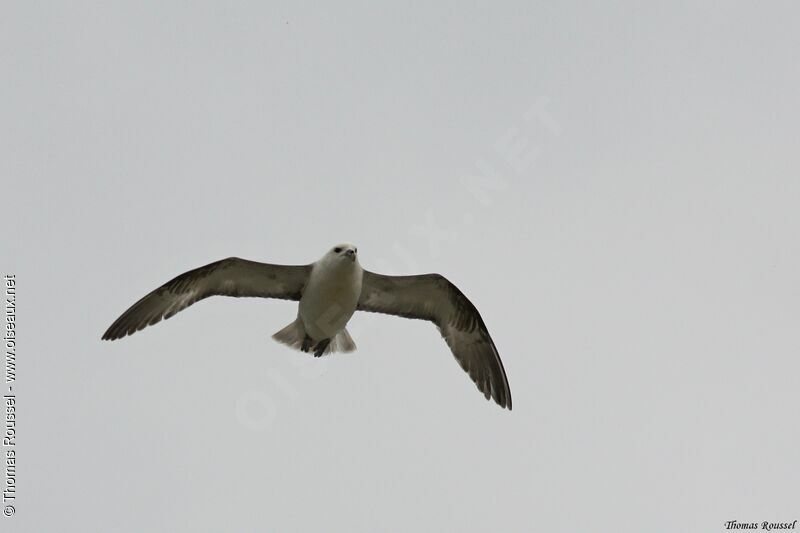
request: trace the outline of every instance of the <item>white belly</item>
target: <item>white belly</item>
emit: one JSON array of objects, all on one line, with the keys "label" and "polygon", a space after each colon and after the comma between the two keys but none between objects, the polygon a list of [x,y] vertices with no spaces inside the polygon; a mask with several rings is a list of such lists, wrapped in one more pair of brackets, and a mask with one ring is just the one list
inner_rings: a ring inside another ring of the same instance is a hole
[{"label": "white belly", "polygon": [[299,303],[299,315],[304,325],[307,335],[316,341],[332,338],[344,328],[356,309],[357,303],[360,296],[362,272],[360,267],[354,268],[327,270],[315,268],[311,275],[307,286]]}]

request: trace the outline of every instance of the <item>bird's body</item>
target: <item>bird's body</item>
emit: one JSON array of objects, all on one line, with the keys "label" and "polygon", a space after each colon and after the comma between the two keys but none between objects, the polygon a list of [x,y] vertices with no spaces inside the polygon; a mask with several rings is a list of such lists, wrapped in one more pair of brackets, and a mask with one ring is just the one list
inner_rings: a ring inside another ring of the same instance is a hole
[{"label": "bird's body", "polygon": [[303,322],[306,332],[312,340],[318,341],[333,337],[342,330],[355,312],[361,292],[363,271],[354,254],[354,259],[327,256],[313,266],[305,291],[299,302],[299,316]]},{"label": "bird's body", "polygon": [[447,279],[437,274],[409,276],[385,276],[363,270],[359,263],[355,245],[341,244],[333,248],[318,261],[310,265],[294,266],[274,265],[233,258],[218,261],[182,274],[143,297],[114,322],[104,334],[102,339],[113,340],[126,336],[169,317],[202,299],[215,295],[267,297],[299,301],[296,319],[273,335],[274,339],[293,348],[319,356],[330,353],[354,351],[356,347],[345,326],[357,310],[368,311],[431,321],[435,323],[461,366],[470,376],[487,399],[491,397],[501,406],[511,409],[511,394],[500,357],[482,319],[472,303]]},{"label": "bird's body", "polygon": [[276,340],[301,351],[313,351],[316,356],[339,351],[347,352],[355,350],[355,344],[345,328],[356,309],[361,294],[363,271],[357,259],[355,246],[341,245],[333,249],[342,251],[327,254],[313,265],[299,302],[297,319],[272,337]]}]

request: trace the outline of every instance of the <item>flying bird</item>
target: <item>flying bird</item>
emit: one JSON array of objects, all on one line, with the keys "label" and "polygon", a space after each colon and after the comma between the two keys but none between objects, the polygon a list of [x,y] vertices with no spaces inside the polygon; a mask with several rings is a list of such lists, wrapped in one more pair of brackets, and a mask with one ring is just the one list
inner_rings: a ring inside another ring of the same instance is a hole
[{"label": "flying bird", "polygon": [[343,243],[332,248],[314,264],[293,266],[269,264],[232,257],[211,263],[180,275],[149,293],[134,304],[115,321],[101,337],[105,340],[119,339],[171,317],[196,302],[210,296],[259,297],[299,301],[297,318],[272,336],[275,340],[300,351],[313,353],[317,357],[336,352],[351,352],[357,348],[345,326],[356,310],[386,314],[430,321],[435,324],[457,360],[487,399],[491,398],[502,407],[512,409],[511,391],[499,354],[477,309],[457,287],[439,274],[400,276],[387,276],[363,270],[358,260],[358,250],[353,244]]}]

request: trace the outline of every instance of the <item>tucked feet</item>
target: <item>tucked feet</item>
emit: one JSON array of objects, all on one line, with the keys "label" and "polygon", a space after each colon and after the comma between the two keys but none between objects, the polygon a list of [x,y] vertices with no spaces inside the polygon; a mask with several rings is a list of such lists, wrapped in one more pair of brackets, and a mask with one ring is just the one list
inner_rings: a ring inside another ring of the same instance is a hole
[{"label": "tucked feet", "polygon": [[329,339],[324,339],[318,342],[315,347],[314,356],[318,357],[322,356],[326,349],[329,345],[332,339],[328,338]]},{"label": "tucked feet", "polygon": [[301,351],[304,352],[308,352],[311,347],[313,341],[312,340],[307,334],[304,339],[301,347]]}]

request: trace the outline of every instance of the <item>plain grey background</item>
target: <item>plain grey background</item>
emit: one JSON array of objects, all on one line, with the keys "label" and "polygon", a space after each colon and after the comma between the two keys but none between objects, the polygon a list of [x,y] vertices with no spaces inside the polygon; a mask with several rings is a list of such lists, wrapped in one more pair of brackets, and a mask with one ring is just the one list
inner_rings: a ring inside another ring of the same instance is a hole
[{"label": "plain grey background", "polygon": [[[800,96],[798,6],[793,2],[691,2],[658,5],[636,2],[464,3],[302,5],[258,2],[5,2],[0,23],[0,172],[2,176],[2,255],[0,267],[18,278],[18,499],[14,518],[0,517],[2,531],[622,531],[724,531],[724,521],[798,520],[798,392]],[[392,274],[442,272],[478,306],[505,362],[515,402],[511,413],[483,400],[430,323],[357,313],[350,326],[358,352],[317,360],[274,343],[269,336],[294,318],[296,303],[214,298],[121,342],[100,342],[103,330],[137,298],[181,272],[230,255],[277,263],[311,263],[338,241],[354,241],[366,268]]]}]

